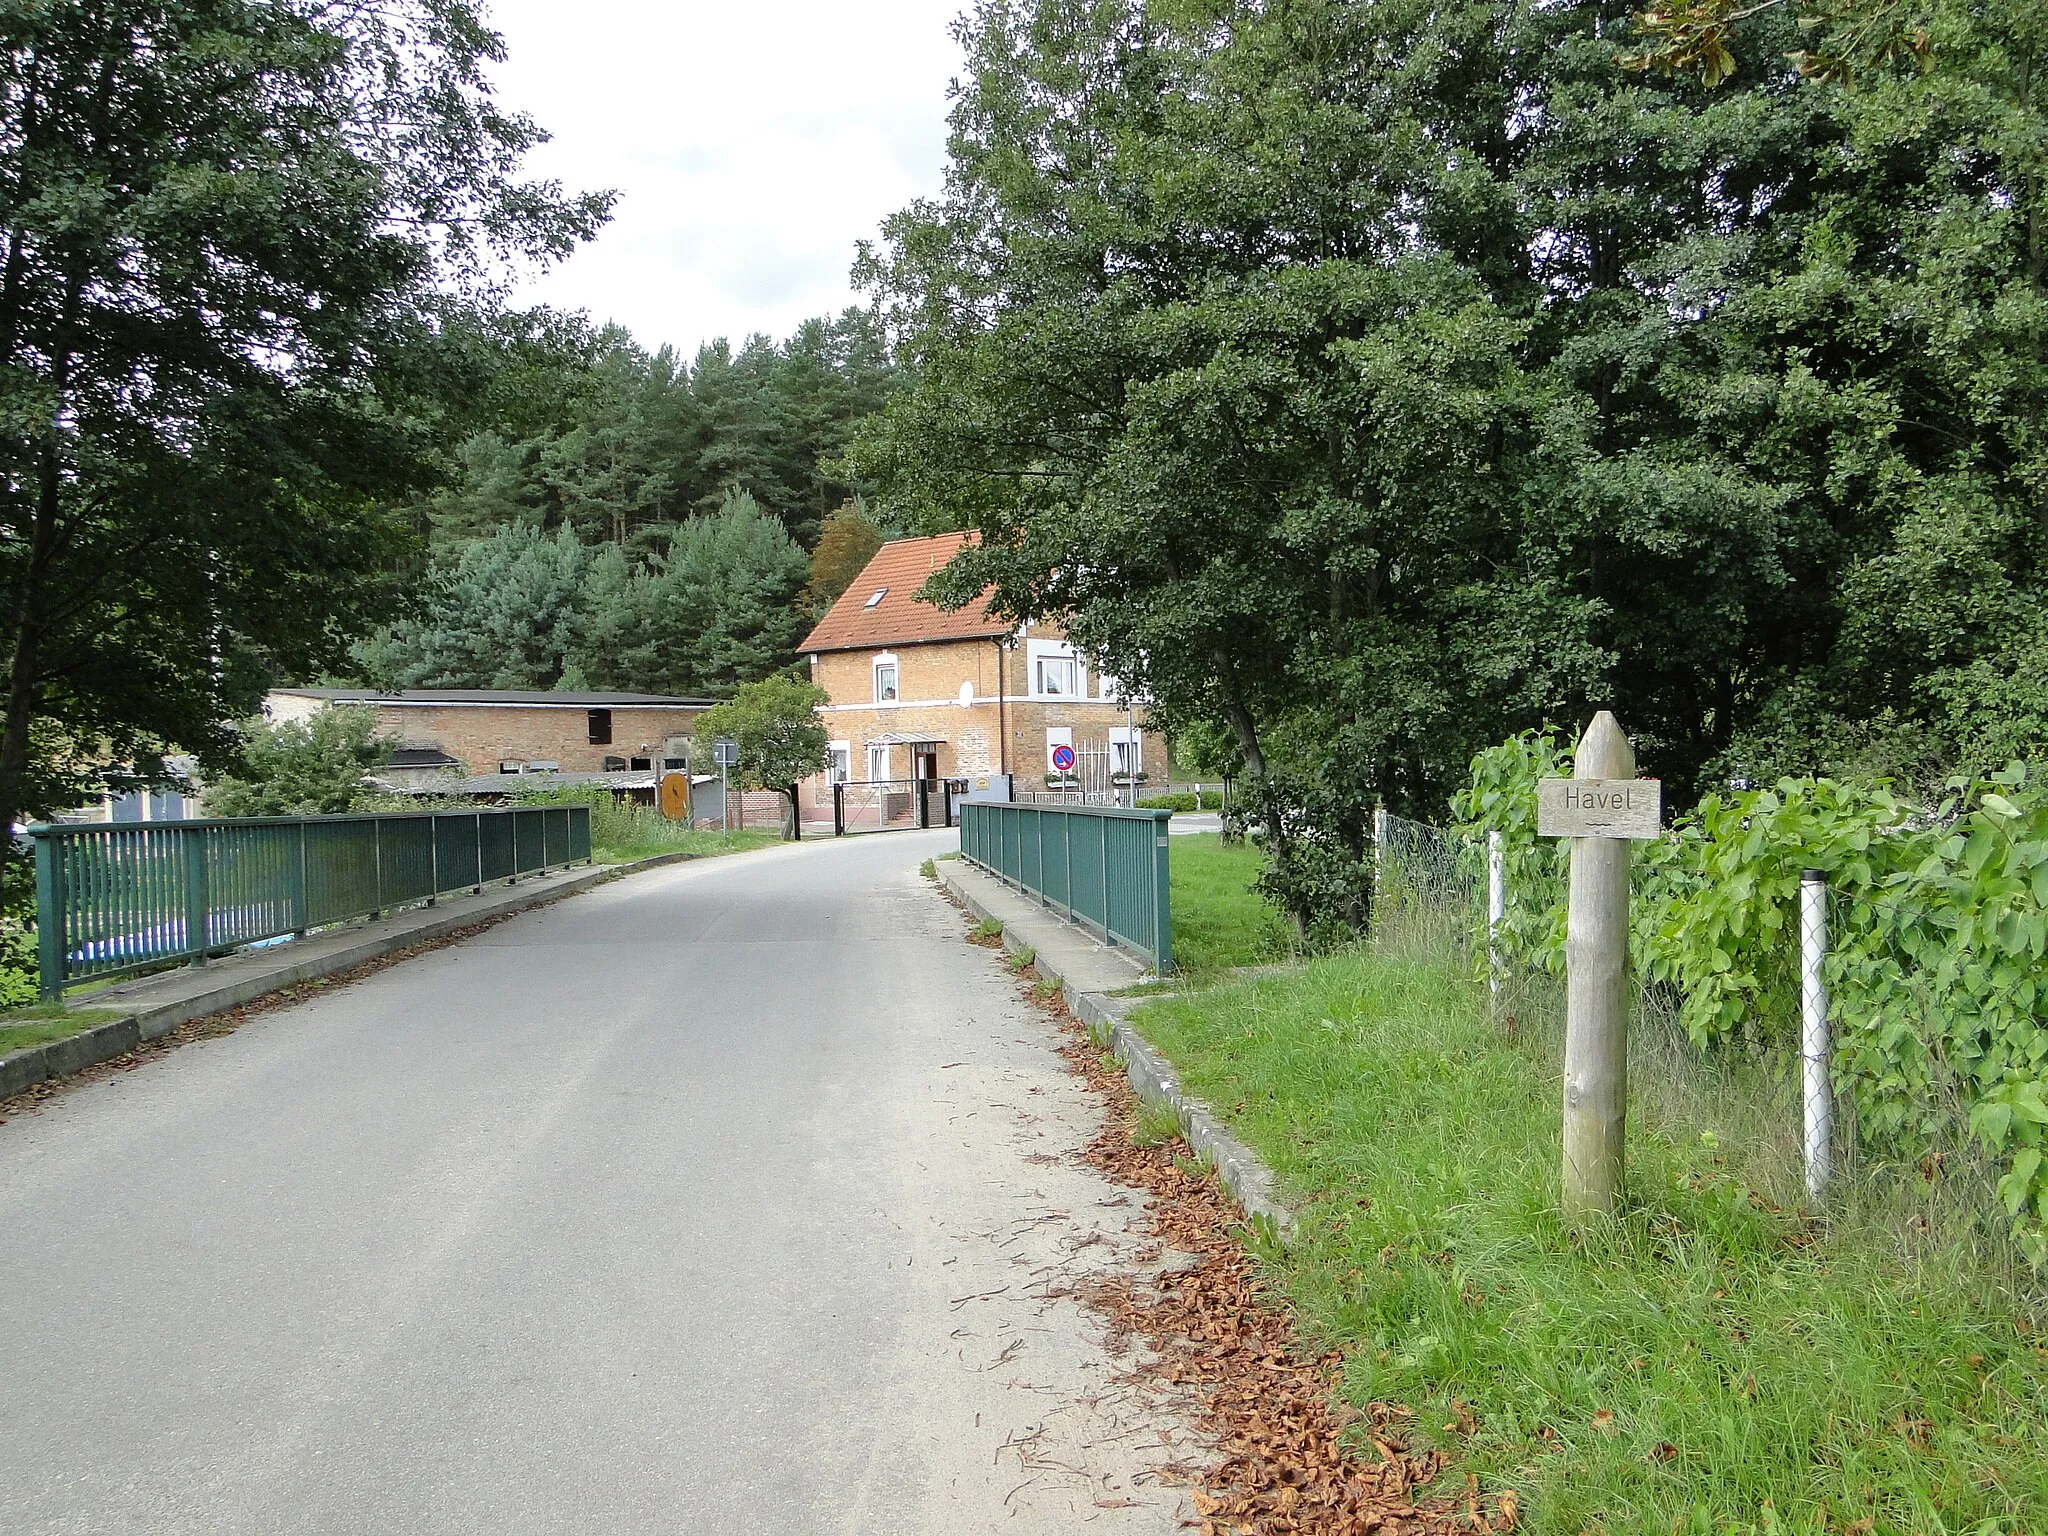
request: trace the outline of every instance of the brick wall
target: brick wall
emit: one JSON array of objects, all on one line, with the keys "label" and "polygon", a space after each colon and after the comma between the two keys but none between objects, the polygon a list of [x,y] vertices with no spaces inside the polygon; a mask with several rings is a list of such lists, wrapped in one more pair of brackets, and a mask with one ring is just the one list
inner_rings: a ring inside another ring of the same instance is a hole
[{"label": "brick wall", "polygon": [[598,746],[588,741],[588,711],[586,706],[485,706],[465,704],[402,705],[378,704],[380,730],[402,746],[435,747],[462,761],[471,774],[495,773],[501,761],[555,761],[566,771],[600,771],[607,756],[662,758],[670,738],[690,736],[699,710],[685,707],[612,706],[612,743]]},{"label": "brick wall", "polygon": [[[898,703],[874,703],[874,665],[882,650],[827,652],[811,658],[812,677],[831,697],[821,716],[830,740],[849,745],[851,778],[868,779],[867,742],[885,734],[938,741],[938,773],[943,777],[980,778],[1001,771],[1008,734],[1007,766],[1025,788],[1039,784],[1047,770],[1046,728],[1067,726],[1076,741],[1106,740],[1112,727],[1123,727],[1127,715],[1120,703],[1085,699],[1034,700],[1018,696],[1028,692],[1028,653],[1022,645],[1006,653],[1004,687],[1009,696],[997,710],[998,650],[991,640],[977,640],[891,647],[898,671]],[[906,778],[912,775],[912,749],[898,744],[890,750],[889,777]],[[1163,743],[1145,741],[1145,766],[1156,778],[1164,769]],[[813,805],[829,805],[830,790],[822,776],[808,785],[806,798]],[[1032,627],[1026,638],[1058,638],[1057,629]],[[963,683],[972,684],[972,703],[959,703]],[[1141,710],[1135,723],[1146,724]]]}]

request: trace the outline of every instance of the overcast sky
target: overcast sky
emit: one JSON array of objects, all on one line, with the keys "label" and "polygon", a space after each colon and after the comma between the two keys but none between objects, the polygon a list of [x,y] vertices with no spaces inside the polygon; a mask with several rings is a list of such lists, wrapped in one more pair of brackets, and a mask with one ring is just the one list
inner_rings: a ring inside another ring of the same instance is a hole
[{"label": "overcast sky", "polygon": [[502,102],[532,114],[554,137],[529,162],[534,171],[579,189],[612,187],[621,193],[611,224],[576,256],[530,285],[520,297],[625,323],[644,345],[672,342],[688,357],[703,340],[765,331],[780,339],[808,316],[837,312],[858,299],[847,281],[857,239],[873,236],[888,213],[941,187],[948,86],[961,66],[948,26],[966,0],[491,0],[510,57],[495,73]]}]

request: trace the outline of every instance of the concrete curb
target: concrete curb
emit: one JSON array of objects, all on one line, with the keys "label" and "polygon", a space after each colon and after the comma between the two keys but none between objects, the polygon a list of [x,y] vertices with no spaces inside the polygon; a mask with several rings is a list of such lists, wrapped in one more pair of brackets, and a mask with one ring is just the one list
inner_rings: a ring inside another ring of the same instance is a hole
[{"label": "concrete curb", "polygon": [[653,856],[625,864],[591,867],[540,889],[509,887],[497,893],[459,899],[453,904],[413,909],[419,920],[315,956],[291,960],[289,945],[278,949],[279,964],[152,1007],[147,1006],[60,1040],[0,1055],[0,1101],[42,1082],[65,1077],[124,1054],[195,1019],[229,1010],[280,990],[345,971],[413,946],[432,942],[478,924],[548,904],[637,872],[713,856],[680,852]]},{"label": "concrete curb", "polygon": [[[1297,1234],[1295,1214],[1278,1198],[1276,1178],[1251,1149],[1235,1138],[1206,1104],[1184,1090],[1170,1065],[1128,1021],[1127,1015],[1146,1000],[1077,989],[1057,970],[1057,961],[1030,940],[1029,923],[1005,920],[1001,939],[1008,953],[1031,952],[1038,972],[1059,982],[1067,1009],[1119,1060],[1133,1089],[1143,1101],[1170,1109],[1189,1148],[1215,1168],[1218,1178],[1257,1228],[1283,1244],[1292,1244]],[[962,907],[979,921],[994,918],[953,866],[958,860],[936,864],[943,886]],[[1048,914],[1042,921],[1054,924],[1060,920]]]}]

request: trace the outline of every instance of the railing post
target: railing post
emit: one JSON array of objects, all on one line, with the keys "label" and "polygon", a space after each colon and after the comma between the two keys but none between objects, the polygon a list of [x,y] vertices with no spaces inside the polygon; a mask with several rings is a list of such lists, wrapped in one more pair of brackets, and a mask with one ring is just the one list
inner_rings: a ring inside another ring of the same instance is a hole
[{"label": "railing post", "polygon": [[301,819],[298,825],[296,874],[294,890],[294,937],[303,938],[310,929],[309,912],[307,826],[305,820]]},{"label": "railing post", "polygon": [[1099,831],[1101,887],[1100,920],[1106,943],[1113,948],[1117,942],[1109,924],[1109,864],[1107,844],[1107,829],[1109,817],[1095,817]]},{"label": "railing post", "polygon": [[844,803],[844,784],[835,781],[832,785],[834,837],[845,836]]},{"label": "railing post", "polygon": [[484,882],[481,853],[483,813],[479,810],[475,815],[474,842],[475,866],[475,883],[473,887],[473,894],[482,894]]},{"label": "railing post", "polygon": [[1155,821],[1154,876],[1154,944],[1155,972],[1162,976],[1171,971],[1173,963],[1170,905],[1170,812]]},{"label": "railing post", "polygon": [[519,816],[516,808],[507,808],[506,814],[510,831],[510,858],[511,872],[508,884],[516,884],[519,876],[518,835]]},{"label": "railing post", "polygon": [[188,828],[181,837],[181,850],[184,855],[185,940],[187,950],[192,954],[191,965],[204,966],[207,962],[207,948],[209,933],[209,892],[206,833],[205,827]]},{"label": "railing post", "polygon": [[424,904],[430,906],[436,905],[441,888],[439,874],[438,851],[438,813],[429,812],[427,819],[429,834],[430,856],[430,894]]},{"label": "railing post", "polygon": [[62,999],[68,950],[62,843],[55,834],[45,829],[33,832],[37,913],[37,939],[40,994],[45,1001],[54,1002]]}]

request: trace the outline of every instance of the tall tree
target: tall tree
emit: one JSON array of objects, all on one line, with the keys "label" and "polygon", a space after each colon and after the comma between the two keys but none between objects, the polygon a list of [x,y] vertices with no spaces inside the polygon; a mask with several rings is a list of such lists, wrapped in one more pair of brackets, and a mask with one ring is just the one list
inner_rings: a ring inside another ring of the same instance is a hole
[{"label": "tall tree", "polygon": [[826,517],[811,556],[804,600],[813,617],[822,617],[884,544],[886,535],[869,513],[864,499],[852,498]]},{"label": "tall tree", "polygon": [[913,375],[853,456],[893,504],[984,535],[935,588],[964,602],[990,580],[1011,612],[1055,616],[1174,723],[1214,720],[1236,736],[1301,915],[1360,913],[1367,815],[1374,800],[1434,815],[1472,749],[1518,727],[1614,706],[1675,793],[1719,777],[1850,760],[1955,762],[1983,748],[1964,732],[2048,715],[2003,685],[2038,628],[2048,578],[2039,528],[2048,459],[2033,425],[2048,407],[2044,117],[2032,82],[2048,49],[2048,14],[2017,0],[1928,0],[1934,72],[1908,54],[1865,61],[1852,93],[1786,60],[1814,37],[1791,6],[1725,10],[1738,70],[1723,83],[1623,67],[1645,40],[1622,2],[1351,4],[1338,0],[985,0],[965,28],[971,71],[955,111],[947,194],[899,214],[864,267]]},{"label": "tall tree", "polygon": [[492,103],[482,70],[503,51],[472,0],[84,0],[0,7],[0,588],[8,677],[0,721],[0,823],[63,803],[80,786],[34,750],[40,727],[57,728],[111,760],[142,760],[173,741],[217,761],[233,753],[228,721],[250,713],[268,671],[332,664],[390,593],[380,573],[401,545],[403,526],[379,508],[422,480],[422,434],[413,393],[427,378],[437,318],[460,292],[488,302],[503,261],[563,254],[601,222],[608,201],[519,180],[519,162],[539,130]]},{"label": "tall tree", "polygon": [[357,648],[357,659],[376,685],[389,688],[440,687],[547,689],[558,686],[573,663],[586,623],[594,554],[566,527],[550,535],[531,523],[514,523],[438,556],[426,575],[419,613],[379,632]]},{"label": "tall tree", "polygon": [[[732,491],[715,512],[684,521],[650,583],[652,654],[679,654],[677,681],[689,684],[683,691],[723,694],[740,685],[762,680],[790,663],[806,624],[796,602],[808,570],[805,556],[780,522],[767,514],[746,491]],[[641,675],[650,675],[656,663],[650,656]]]},{"label": "tall tree", "polygon": [[701,715],[696,726],[699,739],[728,738],[737,744],[739,781],[744,788],[770,788],[786,796],[790,807],[784,835],[791,841],[801,836],[800,785],[823,768],[828,735],[815,710],[830,699],[825,690],[800,677],[778,674],[742,685],[732,696]]}]

